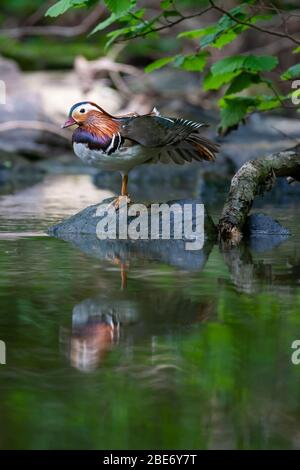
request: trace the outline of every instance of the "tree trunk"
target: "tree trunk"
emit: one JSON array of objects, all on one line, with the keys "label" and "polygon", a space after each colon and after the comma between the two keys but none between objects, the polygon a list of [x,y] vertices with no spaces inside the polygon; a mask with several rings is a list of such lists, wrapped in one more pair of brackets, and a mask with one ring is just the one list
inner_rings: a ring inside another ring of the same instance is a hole
[{"label": "tree trunk", "polygon": [[276,180],[276,177],[290,177],[298,181],[300,180],[300,144],[292,148],[269,155],[260,159],[249,161],[244,164],[233,177],[229,193],[222,212],[218,227],[220,238],[226,241],[230,241],[234,244],[239,242],[242,237],[243,228],[255,197],[271,189]]}]

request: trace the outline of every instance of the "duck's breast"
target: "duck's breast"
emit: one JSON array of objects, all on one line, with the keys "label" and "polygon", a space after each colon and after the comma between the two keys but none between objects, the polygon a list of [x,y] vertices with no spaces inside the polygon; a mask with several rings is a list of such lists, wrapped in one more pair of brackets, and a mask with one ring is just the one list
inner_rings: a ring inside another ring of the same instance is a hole
[{"label": "duck's breast", "polygon": [[136,166],[142,164],[157,153],[157,150],[153,149],[148,149],[139,145],[135,145],[130,147],[124,147],[115,152],[110,155],[101,150],[90,149],[87,144],[74,142],[73,146],[74,152],[83,162],[92,166],[100,168],[104,170],[113,171],[122,171],[127,172]]}]

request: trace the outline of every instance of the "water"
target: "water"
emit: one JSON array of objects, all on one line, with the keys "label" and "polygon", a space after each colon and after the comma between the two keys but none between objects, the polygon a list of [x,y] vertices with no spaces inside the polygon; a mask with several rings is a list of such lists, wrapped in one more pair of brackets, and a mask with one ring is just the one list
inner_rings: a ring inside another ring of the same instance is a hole
[{"label": "water", "polygon": [[[246,247],[223,253],[215,244],[202,270],[191,270],[162,263],[159,259],[134,258],[127,262],[116,258],[100,260],[89,256],[70,244],[44,235],[47,227],[86,206],[111,195],[110,191],[100,191],[93,186],[89,176],[50,176],[36,186],[0,198],[0,339],[6,342],[7,365],[0,365],[0,449],[200,449],[223,448],[246,449],[275,448],[300,448],[300,367],[291,363],[291,343],[300,337],[300,237],[299,206],[290,204],[279,208],[265,206],[264,211],[274,216],[294,232],[287,242],[266,252],[256,252]],[[220,208],[214,207],[215,218]]]}]

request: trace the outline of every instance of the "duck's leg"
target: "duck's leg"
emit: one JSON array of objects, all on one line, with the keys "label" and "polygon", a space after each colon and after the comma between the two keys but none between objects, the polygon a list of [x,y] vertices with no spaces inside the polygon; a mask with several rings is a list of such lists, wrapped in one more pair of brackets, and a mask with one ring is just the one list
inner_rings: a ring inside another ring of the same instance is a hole
[{"label": "duck's leg", "polygon": [[128,193],[127,187],[128,185],[128,174],[126,173],[121,173],[122,177],[121,196],[119,196],[111,203],[116,210],[118,210],[119,209],[121,205],[128,204],[131,202],[130,197]]},{"label": "duck's leg", "polygon": [[128,198],[128,193],[127,189],[128,183],[128,174],[122,174],[122,180],[121,195],[123,196],[127,196]]}]

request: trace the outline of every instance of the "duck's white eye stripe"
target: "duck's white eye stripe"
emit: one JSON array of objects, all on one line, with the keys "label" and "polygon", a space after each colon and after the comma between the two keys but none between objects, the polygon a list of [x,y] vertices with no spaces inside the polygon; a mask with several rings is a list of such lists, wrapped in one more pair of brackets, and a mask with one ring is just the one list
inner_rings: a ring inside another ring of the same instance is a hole
[{"label": "duck's white eye stripe", "polygon": [[82,114],[87,112],[93,110],[100,112],[101,112],[97,107],[89,103],[81,103],[73,110]]}]

